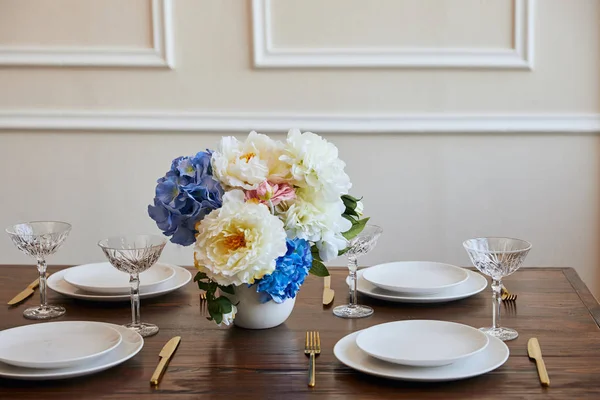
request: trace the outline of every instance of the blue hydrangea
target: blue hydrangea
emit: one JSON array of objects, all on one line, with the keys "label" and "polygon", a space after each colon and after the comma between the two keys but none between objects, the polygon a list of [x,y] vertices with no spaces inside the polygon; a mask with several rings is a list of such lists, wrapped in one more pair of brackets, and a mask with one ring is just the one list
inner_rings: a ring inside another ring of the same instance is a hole
[{"label": "blue hydrangea", "polygon": [[171,236],[170,240],[174,243],[186,246],[194,244],[196,232],[196,224],[212,211],[221,207],[224,190],[218,181],[213,178],[211,163],[211,151],[197,153],[191,157],[179,157],[172,161],[171,168],[166,175],[158,180],[155,192],[154,205],[148,205],[148,214],[156,223],[166,236]]},{"label": "blue hydrangea", "polygon": [[274,272],[256,281],[255,284],[257,292],[261,294],[261,302],[265,303],[272,299],[277,303],[281,303],[289,298],[294,298],[299,290],[305,279],[312,264],[312,256],[309,242],[303,239],[286,240],[287,250],[286,254],[276,260],[276,268]]}]

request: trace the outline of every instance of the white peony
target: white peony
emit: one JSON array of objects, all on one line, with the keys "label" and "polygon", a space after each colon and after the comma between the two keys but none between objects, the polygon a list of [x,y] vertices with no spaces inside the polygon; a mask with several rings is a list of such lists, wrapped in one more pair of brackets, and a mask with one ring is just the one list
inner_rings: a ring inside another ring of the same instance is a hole
[{"label": "white peony", "polygon": [[342,194],[347,194],[351,186],[350,178],[344,171],[345,163],[338,158],[338,148],[318,135],[310,132],[301,133],[297,128],[289,131],[283,154],[280,159],[290,165],[292,182],[295,186],[304,187],[311,187],[322,193],[327,201],[337,201]]},{"label": "white peony", "polygon": [[281,220],[271,214],[267,206],[253,202],[244,202],[244,193],[240,190],[233,190],[224,194],[222,208],[214,210],[198,224],[194,256],[196,268],[205,273],[212,280],[221,285],[239,285],[253,282],[274,271],[276,265],[275,260],[286,253],[286,234]]},{"label": "white peony", "polygon": [[312,188],[298,188],[296,192],[296,200],[281,203],[277,208],[277,213],[284,222],[285,229],[289,238],[300,238],[314,242],[319,250],[319,256],[324,261],[328,261],[337,257],[339,251],[347,247],[347,242],[341,233],[349,230],[352,226],[351,222],[341,216],[345,209],[343,201],[338,196],[337,201],[328,201],[318,192]]},{"label": "white peony", "polygon": [[268,136],[251,131],[244,143],[233,137],[223,137],[218,145],[217,150],[213,152],[211,160],[214,176],[226,186],[243,188],[247,190],[256,189],[261,182],[268,180],[273,183],[284,183],[289,172],[289,166],[279,160],[283,153],[283,146],[281,142],[272,140]]},{"label": "white peony", "polygon": [[224,324],[228,326],[233,323],[233,321],[237,312],[237,307],[234,305],[232,305],[232,310],[230,313],[224,314],[223,313],[222,319],[223,317],[222,322],[217,326],[221,326]]},{"label": "white peony", "polygon": [[356,206],[355,211],[359,216],[359,217],[363,216],[364,206],[363,202],[362,201],[358,201]]}]

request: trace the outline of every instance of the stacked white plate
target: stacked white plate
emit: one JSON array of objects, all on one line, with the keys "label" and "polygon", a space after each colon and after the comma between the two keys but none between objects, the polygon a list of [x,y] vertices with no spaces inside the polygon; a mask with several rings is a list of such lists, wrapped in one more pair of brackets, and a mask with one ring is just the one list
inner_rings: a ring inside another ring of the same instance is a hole
[{"label": "stacked white plate", "polygon": [[142,349],[144,342],[142,337],[136,332],[121,326],[106,323],[79,321],[69,321],[67,322],[53,322],[29,325],[0,331],[0,377],[27,380],[49,380],[69,378],[86,375],[105,370],[122,363],[133,357]]},{"label": "stacked white plate", "polygon": [[425,320],[409,320],[381,324],[350,334],[338,341],[334,348],[334,354],[339,361],[351,368],[372,375],[393,379],[415,381],[449,381],[469,378],[490,372],[504,364],[509,357],[509,349],[502,341],[471,327],[453,322]]},{"label": "stacked white plate", "polygon": [[357,288],[358,292],[374,298],[395,302],[416,303],[431,303],[446,302],[465,298],[483,291],[487,286],[487,280],[479,274],[456,266],[441,263],[422,261],[412,262],[391,262],[359,270],[357,274]]},{"label": "stacked white plate", "polygon": [[[129,275],[116,269],[108,262],[87,264],[61,270],[51,275],[48,279],[48,286],[54,291],[69,297],[93,301],[130,301],[130,293]],[[157,263],[150,268],[140,274],[140,295],[142,299],[160,296],[179,289],[191,281],[192,276],[190,272],[184,268],[169,264]]]}]

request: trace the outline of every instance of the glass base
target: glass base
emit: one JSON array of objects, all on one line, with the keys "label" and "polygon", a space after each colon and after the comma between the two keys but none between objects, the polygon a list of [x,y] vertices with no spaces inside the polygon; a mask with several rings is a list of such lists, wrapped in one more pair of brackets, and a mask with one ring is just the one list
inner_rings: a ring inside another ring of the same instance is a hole
[{"label": "glass base", "polygon": [[512,329],[502,327],[494,328],[488,327],[490,328],[480,328],[479,330],[491,336],[493,336],[503,341],[508,341],[516,339],[518,336],[518,332]]},{"label": "glass base", "polygon": [[37,320],[44,320],[56,318],[61,316],[65,314],[66,310],[64,307],[58,306],[49,305],[45,306],[40,306],[28,308],[23,312],[23,316],[28,319]]},{"label": "glass base", "polygon": [[141,323],[137,325],[134,325],[131,323],[123,326],[129,329],[133,330],[140,334],[143,337],[147,337],[152,336],[158,333],[159,329],[157,325],[145,323]]},{"label": "glass base", "polygon": [[341,305],[343,306],[338,306],[333,309],[333,314],[338,317],[345,318],[362,318],[367,317],[373,314],[374,310],[370,307],[362,305]]}]

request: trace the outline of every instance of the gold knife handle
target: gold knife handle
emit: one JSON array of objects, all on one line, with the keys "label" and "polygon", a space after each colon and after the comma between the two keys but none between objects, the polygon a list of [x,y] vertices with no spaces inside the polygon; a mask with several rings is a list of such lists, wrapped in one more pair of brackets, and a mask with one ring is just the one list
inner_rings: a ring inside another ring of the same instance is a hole
[{"label": "gold knife handle", "polygon": [[308,386],[310,387],[314,387],[315,385],[315,353],[310,353],[309,364],[309,379]]},{"label": "gold knife handle", "polygon": [[548,386],[550,385],[550,381],[546,368],[544,361],[542,358],[538,358],[537,360],[536,358],[536,364],[541,384],[544,386]]},{"label": "gold knife handle", "polygon": [[151,385],[158,385],[160,380],[162,376],[163,375],[168,363],[168,358],[166,357],[162,357],[153,374],[150,381]]}]

